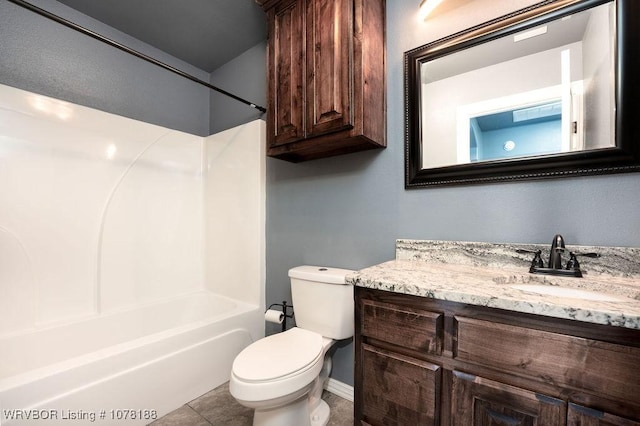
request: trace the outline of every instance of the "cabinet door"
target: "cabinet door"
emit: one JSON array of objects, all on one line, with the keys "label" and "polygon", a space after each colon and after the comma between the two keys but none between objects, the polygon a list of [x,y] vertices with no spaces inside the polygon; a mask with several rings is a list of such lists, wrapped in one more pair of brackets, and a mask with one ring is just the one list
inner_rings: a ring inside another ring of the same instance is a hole
[{"label": "cabinet door", "polygon": [[312,137],[353,127],[351,106],[353,86],[352,70],[353,66],[353,0],[307,0],[306,28],[307,45],[307,86],[306,129],[307,137]]},{"label": "cabinet door", "polygon": [[282,2],[268,11],[269,42],[268,47],[268,106],[269,114],[267,124],[268,143],[270,147],[286,144],[304,138],[304,79],[303,74],[304,50],[304,32],[305,0],[293,0]]},{"label": "cabinet door", "polygon": [[600,411],[570,403],[569,406],[567,422],[568,426],[640,426],[640,421],[636,421],[620,417]]},{"label": "cabinet door", "polygon": [[566,424],[566,405],[564,401],[542,395],[526,390],[459,372],[453,371],[451,413],[452,425],[469,426],[561,426]]},{"label": "cabinet door", "polygon": [[389,425],[406,425],[410,426],[421,425],[439,425],[439,404],[441,373],[440,367],[420,360],[383,350],[367,344],[362,344],[362,387],[361,394],[363,409],[363,421],[367,424],[374,426]]}]

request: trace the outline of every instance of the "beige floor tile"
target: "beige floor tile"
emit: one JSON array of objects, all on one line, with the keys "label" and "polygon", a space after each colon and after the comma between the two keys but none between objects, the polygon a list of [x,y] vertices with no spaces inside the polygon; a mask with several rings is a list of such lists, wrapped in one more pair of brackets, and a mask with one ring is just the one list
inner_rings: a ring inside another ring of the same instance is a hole
[{"label": "beige floor tile", "polygon": [[217,388],[188,403],[190,407],[214,425],[245,426],[251,426],[253,419],[253,410],[240,405],[230,394],[228,390],[228,383]]},{"label": "beige floor tile", "polygon": [[[197,398],[171,413],[154,422],[151,426],[206,426],[210,425],[219,426],[251,426],[253,419],[253,411],[239,404],[230,394],[228,390],[228,382],[219,387]],[[353,403],[324,390],[322,398],[329,404],[331,412],[328,426],[353,426]]]},{"label": "beige floor tile", "polygon": [[175,410],[150,424],[153,426],[210,426],[210,423],[201,416],[190,407],[188,405],[184,405],[176,410]]}]

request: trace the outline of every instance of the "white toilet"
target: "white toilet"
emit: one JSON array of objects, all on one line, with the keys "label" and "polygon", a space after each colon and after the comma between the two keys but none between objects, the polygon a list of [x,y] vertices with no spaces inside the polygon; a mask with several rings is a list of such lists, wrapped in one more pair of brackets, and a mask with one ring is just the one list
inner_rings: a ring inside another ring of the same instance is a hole
[{"label": "white toilet", "polygon": [[229,386],[230,393],[241,404],[255,410],[253,424],[263,426],[325,426],[329,419],[329,407],[321,398],[322,390],[331,370],[331,358],[327,353],[335,341],[352,337],[354,330],[354,315],[353,286],[345,284],[345,275],[354,271],[342,269],[312,266],[301,266],[289,270],[295,318],[297,327],[256,341],[243,350],[234,360]]}]

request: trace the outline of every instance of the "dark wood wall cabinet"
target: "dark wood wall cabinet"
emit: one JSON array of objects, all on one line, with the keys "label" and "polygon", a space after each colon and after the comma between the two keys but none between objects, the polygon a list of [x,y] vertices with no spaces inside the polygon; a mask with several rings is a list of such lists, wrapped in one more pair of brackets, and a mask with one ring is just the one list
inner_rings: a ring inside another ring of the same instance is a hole
[{"label": "dark wood wall cabinet", "polygon": [[520,425],[554,426],[558,425],[583,426],[640,426],[640,330],[600,325],[513,312],[356,287],[355,378],[355,424],[376,426],[387,425],[406,425],[513,426]]},{"label": "dark wood wall cabinet", "polygon": [[288,161],[297,162],[386,146],[385,33],[385,0],[257,0],[266,10],[268,33],[267,70],[268,74],[267,129],[267,155]]}]

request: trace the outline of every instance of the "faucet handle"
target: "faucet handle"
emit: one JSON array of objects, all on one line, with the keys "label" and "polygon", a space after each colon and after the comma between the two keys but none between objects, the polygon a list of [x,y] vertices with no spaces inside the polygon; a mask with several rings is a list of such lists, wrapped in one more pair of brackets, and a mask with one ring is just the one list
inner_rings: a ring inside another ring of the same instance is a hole
[{"label": "faucet handle", "polygon": [[578,270],[580,269],[580,265],[576,257],[576,253],[570,252],[570,259],[567,261],[565,269],[568,270]]},{"label": "faucet handle", "polygon": [[531,272],[536,268],[543,268],[544,264],[541,258],[541,254],[542,252],[541,250],[537,250],[517,249],[516,252],[520,254],[534,254],[534,257],[531,262],[530,270]]},{"label": "faucet handle", "polygon": [[540,253],[541,255],[541,250],[536,250],[520,249],[516,249],[515,251],[520,254],[536,254]]},{"label": "faucet handle", "polygon": [[580,265],[577,259],[577,256],[580,256],[592,258],[599,258],[601,254],[592,252],[586,253],[578,253],[570,252],[570,258],[567,262],[565,269],[568,270],[578,270],[580,269]]},{"label": "faucet handle", "polygon": [[587,253],[575,253],[574,252],[575,256],[580,256],[592,258],[598,258],[602,256],[598,253],[593,252],[589,252]]}]

